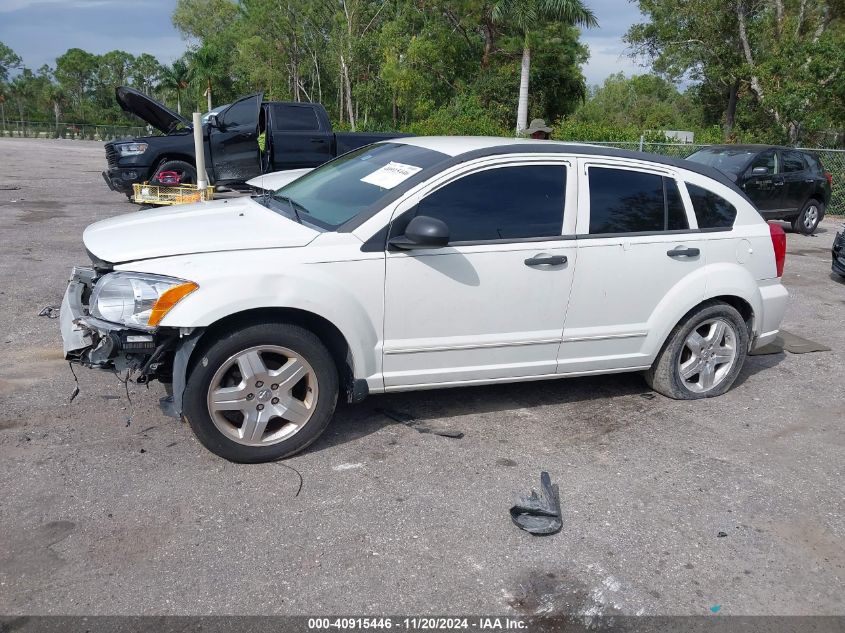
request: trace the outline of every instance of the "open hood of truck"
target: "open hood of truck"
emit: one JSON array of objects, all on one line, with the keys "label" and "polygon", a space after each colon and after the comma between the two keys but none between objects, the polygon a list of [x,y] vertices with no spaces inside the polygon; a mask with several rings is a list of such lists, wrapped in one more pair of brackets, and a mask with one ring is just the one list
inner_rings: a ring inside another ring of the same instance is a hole
[{"label": "open hood of truck", "polygon": [[85,247],[97,259],[113,263],[122,263],[146,259],[188,254],[268,248],[298,247],[305,246],[318,236],[319,232],[276,212],[249,198],[231,199],[139,211],[101,221],[86,227],[83,236]]},{"label": "open hood of truck", "polygon": [[165,134],[169,134],[176,130],[179,125],[190,126],[191,121],[144,94],[134,89],[120,86],[115,89],[116,99],[121,108],[125,111],[135,115],[156,129]]}]

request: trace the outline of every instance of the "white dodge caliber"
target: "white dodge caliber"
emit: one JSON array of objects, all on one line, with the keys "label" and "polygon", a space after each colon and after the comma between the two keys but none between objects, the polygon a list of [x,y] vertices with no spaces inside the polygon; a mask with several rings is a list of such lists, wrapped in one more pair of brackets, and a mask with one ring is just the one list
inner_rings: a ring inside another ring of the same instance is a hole
[{"label": "white dodge caliber", "polygon": [[350,152],[264,196],[216,201],[172,209],[148,210],[99,222],[84,230],[84,243],[94,265],[74,269],[62,306],[61,323],[66,358],[83,365],[127,372],[142,384],[156,378],[166,385],[165,413],[185,417],[202,444],[218,455],[238,462],[260,462],[289,456],[311,444],[330,423],[339,394],[351,401],[386,392],[639,371],[654,390],[674,399],[716,397],[731,388],[749,351],[775,338],[789,297],[781,282],[786,246],[782,229],[766,223],[743,193],[719,172],[695,163],[591,146],[499,138],[420,137],[390,140]]}]

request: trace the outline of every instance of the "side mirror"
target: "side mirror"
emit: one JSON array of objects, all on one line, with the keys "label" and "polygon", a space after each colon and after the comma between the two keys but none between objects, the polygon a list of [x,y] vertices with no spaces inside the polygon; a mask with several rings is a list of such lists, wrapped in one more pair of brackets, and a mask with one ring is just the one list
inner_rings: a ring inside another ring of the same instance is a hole
[{"label": "side mirror", "polygon": [[403,250],[438,248],[447,246],[449,242],[449,230],[447,225],[441,220],[428,216],[421,215],[413,218],[409,223],[403,235],[390,240],[390,246]]},{"label": "side mirror", "polygon": [[221,125],[216,113],[208,116],[207,122],[208,126],[220,129]]},{"label": "side mirror", "polygon": [[752,175],[768,175],[770,172],[769,168],[764,166],[757,166],[759,167],[755,167],[751,170]]}]

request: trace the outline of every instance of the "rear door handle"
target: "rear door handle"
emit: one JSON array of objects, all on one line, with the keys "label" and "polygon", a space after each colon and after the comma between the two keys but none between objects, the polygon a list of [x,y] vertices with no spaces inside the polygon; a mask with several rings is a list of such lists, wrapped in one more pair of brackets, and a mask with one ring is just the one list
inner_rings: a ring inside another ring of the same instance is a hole
[{"label": "rear door handle", "polygon": [[537,256],[523,260],[526,265],[531,267],[540,266],[556,266],[566,264],[569,259],[565,256]]},{"label": "rear door handle", "polygon": [[696,257],[700,255],[700,250],[696,248],[677,247],[677,248],[667,251],[667,255],[674,258],[681,257]]}]

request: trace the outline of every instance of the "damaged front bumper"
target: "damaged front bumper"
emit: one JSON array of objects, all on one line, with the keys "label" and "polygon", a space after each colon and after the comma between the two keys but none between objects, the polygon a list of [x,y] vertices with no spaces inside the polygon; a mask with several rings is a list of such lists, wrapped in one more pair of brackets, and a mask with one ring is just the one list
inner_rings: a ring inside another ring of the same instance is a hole
[{"label": "damaged front bumper", "polygon": [[137,383],[144,384],[155,378],[165,385],[169,397],[161,399],[160,404],[165,414],[177,418],[181,416],[182,399],[187,373],[188,362],[202,332],[203,328],[160,328],[153,331],[139,330],[91,316],[88,305],[93,287],[101,274],[94,268],[74,267],[62,303],[59,317],[65,360],[88,367],[129,373]]},{"label": "damaged front bumper", "polygon": [[108,322],[91,316],[87,304],[94,285],[99,275],[94,268],[74,267],[62,303],[59,318],[65,359],[85,366],[111,370],[139,372],[137,381],[143,383],[154,377],[166,380],[167,376],[162,372],[168,365],[167,361],[178,339],[178,333],[160,331],[152,332],[133,329],[120,324]]}]

